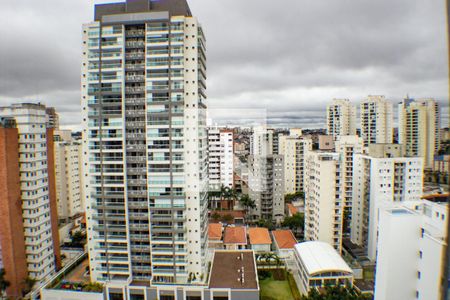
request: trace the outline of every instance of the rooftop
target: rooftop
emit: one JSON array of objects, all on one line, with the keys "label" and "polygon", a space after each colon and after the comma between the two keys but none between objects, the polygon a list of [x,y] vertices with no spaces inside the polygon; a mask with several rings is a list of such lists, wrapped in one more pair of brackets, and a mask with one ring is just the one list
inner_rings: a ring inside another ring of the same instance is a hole
[{"label": "rooftop", "polygon": [[291,230],[273,230],[272,233],[275,242],[279,249],[293,249],[297,241],[294,236]]},{"label": "rooftop", "polygon": [[290,214],[294,215],[299,212],[298,211],[298,210],[293,204],[289,203],[288,202],[287,206],[290,213]]},{"label": "rooftop", "polygon": [[319,273],[335,271],[340,272],[353,273],[351,269],[343,259],[333,247],[327,243],[318,241],[309,241],[307,242],[299,243],[294,246],[307,271],[311,275],[317,274]]},{"label": "rooftop", "polygon": [[213,240],[221,240],[222,238],[222,224],[220,223],[210,223],[208,226],[208,239]]},{"label": "rooftop", "polygon": [[253,227],[248,229],[249,240],[251,245],[264,244],[271,244],[272,242],[269,233],[268,229],[266,228]]},{"label": "rooftop", "polygon": [[177,16],[192,16],[189,6],[186,0],[161,0],[157,1],[147,0],[126,0],[125,2],[115,3],[101,4],[95,5],[95,21],[102,21],[103,16],[109,16],[114,15],[134,13],[155,12],[169,12],[170,15]]},{"label": "rooftop", "polygon": [[211,276],[209,282],[209,287],[214,288],[250,289],[259,289],[258,281],[255,263],[254,252],[248,250],[236,251],[216,250],[214,254],[211,270]]},{"label": "rooftop", "polygon": [[246,230],[245,227],[227,227],[225,228],[224,239],[224,243],[227,244],[247,244],[246,234]]}]

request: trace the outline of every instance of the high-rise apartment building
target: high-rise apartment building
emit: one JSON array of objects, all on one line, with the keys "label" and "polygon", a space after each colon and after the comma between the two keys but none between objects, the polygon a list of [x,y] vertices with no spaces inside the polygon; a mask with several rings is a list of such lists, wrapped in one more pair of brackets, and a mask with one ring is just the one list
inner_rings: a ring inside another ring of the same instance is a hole
[{"label": "high-rise apartment building", "polygon": [[232,188],[234,183],[234,154],[233,150],[234,146],[234,135],[232,130],[214,128],[210,128],[208,131],[208,166],[209,188],[212,190],[220,190],[221,186]]},{"label": "high-rise apartment building", "polygon": [[95,21],[83,26],[83,60],[82,75],[83,133],[84,170],[87,188],[86,195],[88,246],[90,260],[90,273],[92,281],[121,281],[125,284],[132,280],[145,280],[155,284],[198,283],[206,280],[207,210],[207,191],[208,187],[205,76],[205,38],[201,26],[192,14],[185,0],[129,0],[125,2],[95,5]]},{"label": "high-rise apartment building", "polygon": [[398,109],[399,137],[399,143],[404,145],[406,156],[418,156],[424,158],[424,163],[426,168],[431,168],[433,164],[434,156],[440,148],[440,112],[438,103],[433,99],[404,99],[402,103],[399,104]]},{"label": "high-rise apartment building", "polygon": [[0,210],[0,217],[1,221],[0,232],[0,269],[4,269],[6,273],[4,278],[11,284],[6,290],[6,296],[10,297],[15,299],[22,296],[22,291],[25,287],[24,282],[28,275],[23,218],[20,179],[20,168],[18,152],[19,146],[19,135],[14,118],[4,118],[0,117]]},{"label": "high-rise apartment building", "polygon": [[272,220],[280,224],[285,214],[284,197],[284,178],[283,155],[270,155],[266,156],[254,155],[250,155],[248,159],[248,175],[249,195],[252,200],[255,201],[256,208],[249,211],[250,219],[259,220],[257,219]]},{"label": "high-rise apartment building", "polygon": [[377,242],[378,214],[381,207],[386,203],[397,203],[408,201],[419,200],[422,194],[423,162],[422,158],[414,157],[403,157],[402,145],[394,144],[373,144],[369,146],[369,154],[355,154],[353,165],[353,199],[351,233],[351,238],[352,242],[361,246],[367,250],[367,256],[372,260],[376,260]]},{"label": "high-rise apartment building", "polygon": [[345,135],[356,135],[356,109],[354,105],[350,103],[349,99],[334,99],[327,107],[327,134],[332,136],[336,140],[338,136]]},{"label": "high-rise apartment building", "polygon": [[391,205],[381,210],[379,215],[378,244],[375,289],[374,300],[391,299],[421,299],[434,300],[443,299],[442,282],[445,263],[448,217],[448,206],[446,202],[442,203],[423,200],[419,201],[404,202],[400,205]]},{"label": "high-rise apartment building", "polygon": [[326,242],[334,247],[340,253],[342,249],[343,211],[343,201],[341,187],[342,178],[341,174],[342,170],[342,164],[339,153],[312,151],[306,154],[305,171],[305,240]]},{"label": "high-rise apartment building", "polygon": [[253,128],[253,131],[250,137],[250,155],[261,156],[267,156],[273,154],[273,139],[274,131],[263,126],[258,126]]},{"label": "high-rise apartment building", "polygon": [[360,123],[361,137],[363,138],[365,147],[366,146],[377,143],[393,143],[393,104],[383,96],[368,96],[360,105]]},{"label": "high-rise apartment building", "polygon": [[84,212],[84,190],[82,170],[82,142],[72,139],[70,130],[57,130],[54,134],[55,171],[56,185],[56,195],[58,207],[58,219],[61,221],[66,222],[78,214]]},{"label": "high-rise apartment building", "polygon": [[282,142],[279,149],[280,155],[283,155],[284,161],[284,194],[290,194],[298,192],[304,192],[305,160],[305,156],[308,151],[312,151],[312,139],[308,138],[303,138],[295,136],[283,136],[279,138]]},{"label": "high-rise apartment building", "polygon": [[363,139],[355,135],[353,136],[340,136],[335,143],[335,152],[339,153],[341,157],[342,168],[341,173],[342,181],[341,188],[343,200],[344,210],[344,226],[343,230],[347,235],[350,231],[350,224],[352,211],[353,193],[353,160],[354,154],[360,153],[364,153]]},{"label": "high-rise apartment building", "polygon": [[[11,202],[0,206],[0,214],[5,217],[6,228],[2,233],[2,255],[8,251],[8,246],[4,247],[3,243],[13,242],[18,248],[11,250],[22,258],[22,243],[20,239],[24,238],[25,256],[28,276],[39,281],[43,280],[56,271],[60,266],[59,241],[58,234],[55,189],[53,145],[53,129],[46,129],[46,121],[45,106],[38,104],[14,104],[8,107],[0,107],[0,116],[6,118],[15,123],[14,128],[2,128],[5,135],[2,142],[9,143],[1,150],[8,160],[2,169],[3,175],[1,179],[6,185],[7,190],[4,194],[9,196],[2,200]],[[18,269],[12,272],[20,277],[24,270]],[[9,232],[7,227],[13,224],[18,227]],[[16,261],[17,268],[21,268],[24,262]],[[16,207],[12,207],[21,204],[20,215]],[[14,156],[18,157],[18,164],[14,158]],[[17,133],[14,140],[14,132]],[[17,224],[20,220],[22,225]]]}]

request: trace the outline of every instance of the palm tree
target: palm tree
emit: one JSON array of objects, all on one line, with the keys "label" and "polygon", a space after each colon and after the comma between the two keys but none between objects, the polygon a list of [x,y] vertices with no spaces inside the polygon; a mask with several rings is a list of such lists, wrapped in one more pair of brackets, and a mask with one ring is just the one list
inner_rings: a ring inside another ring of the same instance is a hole
[{"label": "palm tree", "polygon": [[249,210],[250,209],[255,209],[256,207],[255,201],[250,198],[249,195],[245,194],[243,195],[242,195],[239,201],[240,201],[240,204],[244,207],[246,218]]},{"label": "palm tree", "polygon": [[5,279],[6,272],[4,268],[0,269],[0,298],[3,299],[5,290],[10,286],[10,282]]}]

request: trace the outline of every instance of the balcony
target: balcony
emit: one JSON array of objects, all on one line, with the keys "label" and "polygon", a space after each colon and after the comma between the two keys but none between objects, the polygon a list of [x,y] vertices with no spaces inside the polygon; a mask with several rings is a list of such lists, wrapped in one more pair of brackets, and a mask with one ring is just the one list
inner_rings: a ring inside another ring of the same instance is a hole
[{"label": "balcony", "polygon": [[126,64],[125,67],[126,70],[135,71],[143,71],[145,69],[145,65],[143,64]]},{"label": "balcony", "polygon": [[145,35],[145,30],[128,30],[130,31],[126,31],[125,34],[126,37],[144,37]]},{"label": "balcony", "polygon": [[136,94],[145,93],[145,88],[144,86],[140,86],[138,87],[126,87],[126,89],[125,89],[127,94]]},{"label": "balcony", "polygon": [[136,75],[132,76],[126,76],[125,78],[127,82],[144,82],[145,80],[145,76],[143,75]]},{"label": "balcony", "polygon": [[129,42],[125,42],[127,43],[125,44],[127,48],[144,48],[145,44],[145,42],[143,41],[127,41]]}]

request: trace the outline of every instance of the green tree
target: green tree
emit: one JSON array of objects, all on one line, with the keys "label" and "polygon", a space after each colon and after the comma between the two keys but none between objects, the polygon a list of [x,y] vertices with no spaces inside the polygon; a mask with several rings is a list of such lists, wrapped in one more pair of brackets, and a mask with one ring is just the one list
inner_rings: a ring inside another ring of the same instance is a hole
[{"label": "green tree", "polygon": [[260,227],[264,227],[268,229],[268,230],[272,230],[275,229],[274,223],[273,223],[272,219],[259,219],[256,223],[257,226]]},{"label": "green tree", "polygon": [[302,213],[297,213],[290,217],[286,217],[282,223],[282,227],[283,226],[287,227],[295,232],[299,233],[304,231],[304,227],[305,223],[304,214]]},{"label": "green tree", "polygon": [[103,285],[100,283],[94,282],[92,282],[85,285],[84,285],[82,290],[85,292],[95,292],[99,293],[103,291]]},{"label": "green tree", "polygon": [[239,200],[240,204],[244,207],[246,218],[250,209],[255,209],[256,207],[255,201],[250,198],[249,195],[245,194],[241,196]]},{"label": "green tree", "polygon": [[9,286],[10,286],[10,282],[6,280],[5,276],[6,274],[6,272],[4,268],[0,269],[0,298],[3,299],[4,295],[4,293]]},{"label": "green tree", "polygon": [[234,219],[234,217],[230,214],[225,214],[222,218],[222,220],[223,222],[228,224],[232,222]]},{"label": "green tree", "polygon": [[216,212],[212,212],[214,213],[211,215],[212,220],[215,220],[213,221],[218,222],[220,218],[220,214]]},{"label": "green tree", "polygon": [[326,286],[323,293],[319,293],[317,289],[311,289],[307,296],[302,296],[300,300],[367,300],[372,299],[371,295],[362,294],[353,287],[341,286]]},{"label": "green tree", "polygon": [[287,194],[284,196],[285,204],[294,202],[292,201],[304,200],[305,196],[304,192],[299,191],[291,194]]}]

